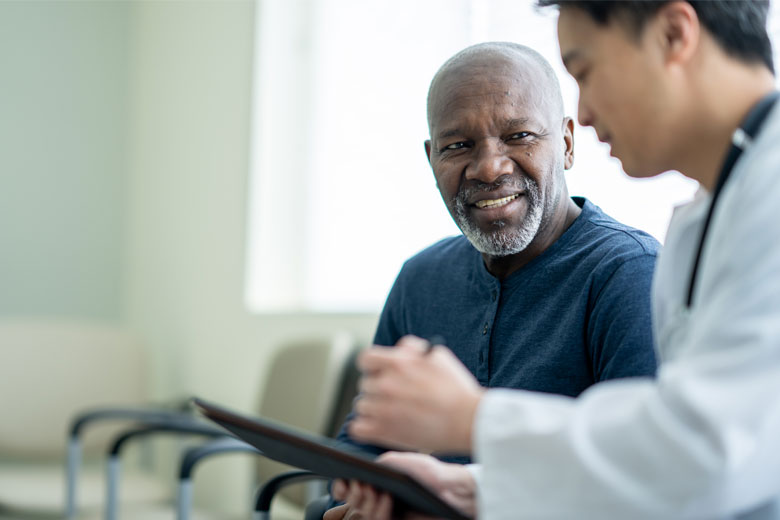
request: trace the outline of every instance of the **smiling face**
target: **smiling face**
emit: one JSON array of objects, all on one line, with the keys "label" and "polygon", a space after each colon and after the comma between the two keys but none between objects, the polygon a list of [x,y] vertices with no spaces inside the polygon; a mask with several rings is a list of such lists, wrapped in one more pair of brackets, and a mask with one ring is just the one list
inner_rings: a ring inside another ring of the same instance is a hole
[{"label": "smiling face", "polygon": [[574,161],[571,146],[572,121],[562,116],[562,109],[549,88],[549,78],[536,62],[523,56],[510,53],[484,53],[447,68],[436,77],[429,99],[429,119],[431,140],[426,142],[426,150],[442,197],[456,223],[476,249],[489,256],[501,257],[520,253],[537,240],[558,212],[566,213],[568,205],[560,202],[568,198],[563,172]]}]

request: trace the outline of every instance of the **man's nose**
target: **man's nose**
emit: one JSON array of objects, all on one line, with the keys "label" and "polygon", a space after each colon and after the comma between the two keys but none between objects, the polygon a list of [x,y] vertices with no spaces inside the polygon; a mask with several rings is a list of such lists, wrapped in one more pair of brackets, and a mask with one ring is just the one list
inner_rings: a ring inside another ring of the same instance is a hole
[{"label": "man's nose", "polygon": [[496,180],[505,175],[511,175],[514,171],[514,163],[507,154],[503,143],[498,142],[491,142],[482,144],[478,147],[476,156],[473,162],[467,167],[465,176],[467,180],[474,180],[486,183],[494,183]]}]

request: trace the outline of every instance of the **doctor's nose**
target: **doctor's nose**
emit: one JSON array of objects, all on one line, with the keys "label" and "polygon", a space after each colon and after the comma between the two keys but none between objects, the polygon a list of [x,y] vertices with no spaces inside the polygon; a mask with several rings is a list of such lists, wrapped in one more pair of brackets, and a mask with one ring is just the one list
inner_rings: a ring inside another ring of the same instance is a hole
[{"label": "doctor's nose", "polygon": [[593,126],[594,122],[594,117],[592,112],[584,101],[582,95],[580,95],[578,101],[578,114],[577,116],[579,124],[584,127]]},{"label": "doctor's nose", "polygon": [[503,149],[503,143],[486,143],[480,147],[474,160],[466,169],[465,174],[466,180],[473,180],[489,184],[496,182],[496,180],[505,175],[511,175],[514,171],[514,163],[507,155]]}]

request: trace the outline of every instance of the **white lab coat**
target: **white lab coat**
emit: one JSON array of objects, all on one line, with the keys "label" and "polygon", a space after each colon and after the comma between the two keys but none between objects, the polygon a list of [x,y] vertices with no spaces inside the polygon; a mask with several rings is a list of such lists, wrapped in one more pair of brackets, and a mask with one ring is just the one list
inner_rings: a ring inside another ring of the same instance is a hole
[{"label": "white lab coat", "polygon": [[676,210],[656,270],[653,292],[654,327],[660,363],[657,379],[626,379],[597,384],[577,399],[511,390],[489,390],[478,409],[474,429],[480,518],[487,520],[528,518],[609,519],[741,518],[752,510],[750,518],[773,518],[778,509],[765,505],[780,493],[780,214],[780,106],[774,108],[753,145],[741,156],[718,202],[701,260],[692,311],[685,308],[689,276],[711,195],[701,189],[692,202]]}]

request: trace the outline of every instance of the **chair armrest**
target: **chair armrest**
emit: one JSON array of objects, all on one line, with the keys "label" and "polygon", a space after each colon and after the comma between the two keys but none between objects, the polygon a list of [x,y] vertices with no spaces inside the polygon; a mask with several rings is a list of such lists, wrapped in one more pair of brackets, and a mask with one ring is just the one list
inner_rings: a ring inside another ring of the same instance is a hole
[{"label": "chair armrest", "polygon": [[207,424],[194,418],[186,418],[181,417],[169,418],[158,423],[150,422],[136,426],[119,434],[111,444],[108,454],[111,458],[116,458],[126,443],[137,438],[144,437],[158,433],[169,433],[189,435],[200,435],[210,437],[223,437],[229,435],[224,429]]},{"label": "chair armrest", "polygon": [[85,427],[91,423],[106,420],[128,420],[136,422],[158,422],[179,416],[194,416],[190,399],[185,399],[166,404],[130,407],[121,406],[115,407],[104,407],[85,411],[78,414],[71,420],[69,431],[69,438],[77,438]]},{"label": "chair armrest", "polygon": [[257,520],[267,520],[269,517],[271,503],[276,493],[283,488],[297,483],[314,480],[328,480],[330,479],[306,470],[295,470],[280,474],[270,479],[262,485],[258,493],[255,506],[255,513],[253,518]]},{"label": "chair armrest", "polygon": [[196,465],[202,460],[216,455],[225,453],[246,452],[262,455],[262,452],[253,446],[241,440],[225,434],[225,437],[216,439],[199,446],[192,447],[186,450],[180,465],[179,476],[179,480],[189,480]]}]

